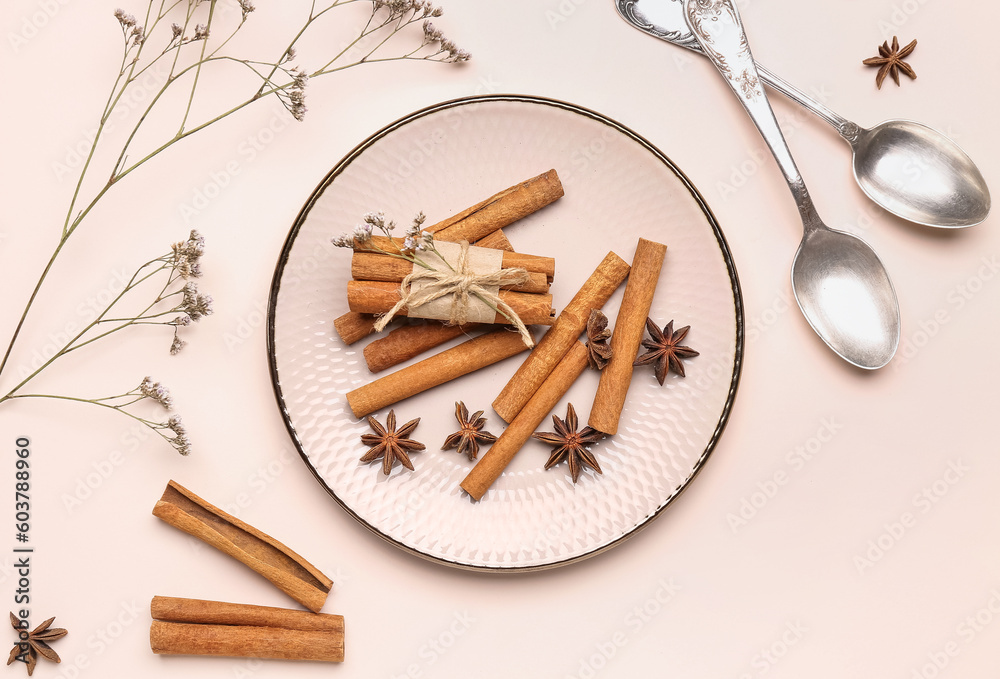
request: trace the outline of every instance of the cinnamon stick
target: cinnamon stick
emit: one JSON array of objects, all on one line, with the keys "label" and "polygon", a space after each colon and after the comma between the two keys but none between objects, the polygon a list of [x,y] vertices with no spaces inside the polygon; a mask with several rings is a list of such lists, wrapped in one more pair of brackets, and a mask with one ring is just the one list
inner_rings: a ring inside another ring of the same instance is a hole
[{"label": "cinnamon stick", "polygon": [[537,389],[510,424],[465,478],[460,485],[475,500],[480,500],[489,488],[500,476],[506,467],[587,366],[588,351],[585,345],[577,340]]},{"label": "cinnamon stick", "polygon": [[[473,244],[482,247],[504,250],[512,253],[515,249],[503,231],[499,229],[474,242]],[[439,240],[445,240],[440,233],[435,236]]]},{"label": "cinnamon stick", "polygon": [[634,361],[638,351],[667,248],[666,245],[640,238],[633,259],[630,276],[625,290],[610,343],[612,356],[607,366],[603,369],[588,423],[592,428],[609,435],[617,433],[620,417],[632,379]]},{"label": "cinnamon stick", "polygon": [[[352,258],[352,278],[356,280],[384,281],[397,282],[403,281],[415,268],[412,262],[387,255],[371,252],[356,251]],[[522,284],[502,286],[507,289],[530,293],[547,293],[549,289],[549,274],[545,271],[534,271],[532,267],[542,266],[546,270],[550,268],[546,263],[539,264],[536,260],[548,260],[553,263],[551,269],[554,270],[554,260],[550,258],[528,256],[505,252],[502,264],[502,268],[522,268],[528,272],[528,281]]]},{"label": "cinnamon stick", "polygon": [[512,421],[578,338],[585,328],[591,309],[600,309],[629,274],[629,265],[614,253],[610,251],[572,300],[562,311],[552,326],[494,401],[493,408],[504,421]]},{"label": "cinnamon stick", "polygon": [[385,376],[348,393],[347,400],[355,416],[360,418],[439,385],[498,362],[526,350],[526,346],[518,333],[503,329],[485,334],[446,350],[424,360]]},{"label": "cinnamon stick", "polygon": [[409,360],[430,349],[441,345],[459,336],[467,334],[480,327],[480,324],[446,325],[437,321],[426,321],[428,322],[397,327],[382,337],[374,340],[364,347],[363,353],[370,372],[376,373]]},{"label": "cinnamon stick", "polygon": [[344,661],[344,632],[290,629],[275,627],[244,625],[183,623],[153,620],[150,627],[150,645],[153,653],[168,655],[193,655],[338,662]]},{"label": "cinnamon stick", "polygon": [[376,318],[370,314],[364,314],[357,312],[349,311],[335,319],[334,324],[335,329],[345,344],[351,345],[373,333],[375,329]]},{"label": "cinnamon stick", "polygon": [[464,240],[474,243],[495,231],[511,224],[553,202],[564,195],[563,188],[555,170],[551,170],[506,189],[459,213],[425,229],[434,234],[436,238],[457,242]]},{"label": "cinnamon stick", "polygon": [[[400,280],[413,269],[412,262],[391,256],[402,252],[398,242],[383,236],[373,236],[366,246],[355,249],[352,259],[352,277],[356,279],[373,280]],[[542,273],[550,283],[555,277],[555,258],[503,250],[502,268],[522,268],[529,272]],[[404,272],[400,278],[374,278],[368,272],[384,270],[382,269]],[[487,247],[476,242],[476,247]]]},{"label": "cinnamon stick", "polygon": [[152,619],[161,621],[200,624],[239,625],[278,628],[307,631],[324,631],[344,634],[344,616],[265,606],[176,597],[154,596],[150,607]]},{"label": "cinnamon stick", "polygon": [[[399,285],[393,282],[373,281],[349,281],[347,288],[348,305],[352,311],[370,314],[379,314],[388,312],[400,300]],[[525,325],[552,325],[554,318],[551,294],[536,294],[501,290],[499,296],[518,316]],[[510,320],[498,311],[492,323],[503,324]],[[396,315],[407,316],[410,310],[404,306]]]},{"label": "cinnamon stick", "polygon": [[171,479],[153,510],[152,514],[173,526],[198,538],[252,568],[298,602],[316,613],[321,609],[333,584],[331,580],[311,564],[279,541],[212,505]]}]

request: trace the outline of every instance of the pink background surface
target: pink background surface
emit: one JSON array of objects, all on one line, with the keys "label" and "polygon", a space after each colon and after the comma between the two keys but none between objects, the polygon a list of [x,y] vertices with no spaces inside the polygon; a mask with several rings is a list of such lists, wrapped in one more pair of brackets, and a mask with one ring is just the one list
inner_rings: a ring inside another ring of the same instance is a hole
[{"label": "pink background surface", "polygon": [[[759,136],[708,62],[637,32],[618,19],[610,0],[475,2],[449,2],[437,24],[475,58],[462,68],[428,64],[375,64],[309,83],[307,120],[296,125],[275,102],[262,103],[187,141],[118,186],[78,233],[54,271],[11,364],[16,375],[73,325],[80,327],[88,301],[114,289],[145,253],[157,253],[196,227],[209,239],[202,287],[216,298],[216,314],[195,328],[181,357],[168,357],[163,333],[138,333],[62,362],[37,388],[85,395],[109,393],[148,374],[169,385],[197,448],[185,459],[123,417],[72,404],[25,402],[0,408],[13,524],[13,444],[18,435],[32,440],[32,622],[52,616],[71,633],[55,645],[63,664],[38,663],[37,676],[341,677],[470,676],[626,677],[642,672],[684,677],[996,677],[1000,622],[1000,559],[995,429],[1000,240],[994,218],[973,229],[946,232],[914,226],[884,214],[866,199],[850,175],[850,150],[822,123],[774,95],[771,99],[820,212],[831,225],[863,235],[879,252],[897,285],[903,324],[900,352],[876,374],[857,371],[830,354],[793,306],[788,272],[800,233],[795,207]],[[419,560],[377,539],[336,505],[302,464],[285,431],[271,392],[264,343],[267,293],[280,245],[303,202],[325,173],[360,140],[414,109],[455,97],[495,92],[533,94],[571,101],[614,118],[653,142],[687,173],[716,213],[734,254],[745,296],[747,340],[741,389],[724,438],[694,485],[648,529],[608,553],[564,569],[512,577],[462,572]],[[749,1],[740,5],[756,58],[862,126],[901,116],[947,131],[976,159],[991,186],[998,186],[995,74],[1000,57],[989,51],[1000,9],[968,0],[816,3]],[[74,150],[91,133],[120,54],[114,6],[66,0],[15,0],[0,15],[6,102],[3,111],[0,335],[5,337],[56,239],[74,180]],[[347,662],[341,665],[156,657],[148,650],[149,598],[158,593],[289,607],[292,602],[250,572],[157,521],[149,512],[170,477],[292,546],[337,582],[324,611],[347,617]],[[859,64],[894,34],[920,43],[909,61],[920,78],[875,90],[874,71]],[[308,3],[259,4],[239,48],[262,50],[295,28]],[[13,525],[0,565],[0,595],[14,608]],[[232,83],[219,77],[206,97],[222,101]]]}]

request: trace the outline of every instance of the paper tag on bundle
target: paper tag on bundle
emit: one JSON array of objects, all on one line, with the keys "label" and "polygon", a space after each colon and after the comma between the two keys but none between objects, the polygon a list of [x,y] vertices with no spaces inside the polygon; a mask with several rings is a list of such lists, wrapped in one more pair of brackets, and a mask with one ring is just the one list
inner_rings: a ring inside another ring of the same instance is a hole
[{"label": "paper tag on bundle", "polygon": [[[415,254],[434,269],[446,275],[463,273],[474,278],[492,275],[502,270],[503,251],[493,249],[469,246],[466,257],[464,272],[458,272],[458,264],[462,250],[462,244],[435,241],[434,246],[441,256],[431,251],[423,251]],[[409,307],[407,316],[440,320],[450,320],[452,316],[455,292],[418,306]],[[496,318],[496,310],[474,295],[469,295],[464,323],[494,323]],[[414,280],[411,285],[410,295],[417,298],[430,289],[442,286],[442,282],[431,280]],[[490,296],[496,296],[499,291],[499,285],[483,286]],[[413,266],[413,274],[427,270],[416,262]]]}]

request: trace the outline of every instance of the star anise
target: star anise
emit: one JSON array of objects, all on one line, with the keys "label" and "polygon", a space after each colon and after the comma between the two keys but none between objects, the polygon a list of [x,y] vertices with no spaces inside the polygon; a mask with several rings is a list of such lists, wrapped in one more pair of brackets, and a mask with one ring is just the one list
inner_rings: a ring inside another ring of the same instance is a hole
[{"label": "star anise", "polygon": [[635,360],[634,365],[639,366],[655,363],[655,372],[658,382],[662,385],[667,375],[671,369],[681,377],[685,377],[685,370],[681,359],[699,356],[698,352],[686,346],[680,346],[691,326],[686,326],[676,331],[673,330],[673,319],[661,331],[651,319],[647,318],[646,327],[651,339],[643,339],[642,346],[649,350]]},{"label": "star anise", "polygon": [[[27,649],[22,648],[20,641],[16,643],[10,653],[7,664],[11,664],[16,660],[21,660],[26,663],[28,675],[31,676],[37,663],[37,657],[41,656],[57,664],[61,661],[58,655],[49,644],[67,634],[67,630],[62,628],[52,628],[51,625],[55,618],[53,617],[46,620],[29,633],[23,641],[27,643]],[[21,620],[10,612],[10,622],[19,635],[25,630],[21,625]]]},{"label": "star anise", "polygon": [[603,473],[596,459],[586,446],[602,439],[605,435],[588,426],[578,432],[578,419],[573,405],[568,403],[565,421],[553,414],[552,418],[555,432],[535,432],[532,437],[556,448],[544,466],[546,470],[565,459],[567,460],[573,482],[576,483],[583,467],[589,467],[599,474]]},{"label": "star anise", "polygon": [[592,369],[601,370],[606,366],[612,355],[612,348],[606,343],[613,333],[608,328],[608,318],[598,309],[592,309],[586,326],[587,336],[588,362]]},{"label": "star anise", "polygon": [[382,468],[385,475],[389,475],[396,460],[400,461],[403,466],[412,471],[414,468],[407,451],[421,451],[426,448],[422,443],[406,438],[419,424],[420,418],[409,421],[396,431],[396,417],[393,410],[389,411],[384,428],[372,415],[367,418],[370,425],[377,434],[362,434],[361,438],[363,443],[372,447],[361,459],[362,462],[371,462],[381,458],[383,462]]},{"label": "star anise", "polygon": [[483,410],[477,411],[470,418],[468,410],[464,403],[460,401],[456,403],[455,415],[460,425],[460,430],[448,436],[443,445],[442,450],[457,448],[459,454],[467,454],[469,460],[475,460],[478,455],[480,443],[493,443],[498,438],[489,432],[481,431],[487,419],[483,417]]},{"label": "star anise", "polygon": [[899,72],[901,71],[912,79],[917,77],[915,71],[904,60],[914,49],[917,44],[915,39],[900,50],[898,38],[893,35],[891,48],[886,40],[878,49],[880,56],[863,60],[864,65],[880,67],[876,77],[877,88],[880,89],[886,76],[890,75],[896,84],[900,86]]}]

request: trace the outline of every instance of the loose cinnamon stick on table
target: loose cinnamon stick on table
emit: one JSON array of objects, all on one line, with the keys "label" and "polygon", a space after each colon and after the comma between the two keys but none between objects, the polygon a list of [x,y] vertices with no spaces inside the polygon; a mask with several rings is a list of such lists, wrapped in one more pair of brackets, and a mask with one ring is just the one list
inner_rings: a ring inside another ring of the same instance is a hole
[{"label": "loose cinnamon stick on table", "polygon": [[629,265],[613,252],[609,252],[572,300],[562,311],[552,326],[494,401],[493,408],[504,421],[511,422],[585,329],[591,310],[601,308],[629,274]]},{"label": "loose cinnamon stick on table", "polygon": [[632,379],[634,361],[638,351],[667,248],[666,245],[640,238],[634,255],[631,270],[610,342],[612,357],[602,373],[588,423],[592,428],[609,435],[616,434],[621,414]]},{"label": "loose cinnamon stick on table", "polygon": [[340,662],[344,661],[344,647],[343,634],[338,635],[325,631],[311,631],[255,626],[178,623],[153,620],[150,629],[150,645],[153,653],[167,655],[189,655],[262,658],[269,659],[302,660]]},{"label": "loose cinnamon stick on table", "polygon": [[564,356],[541,384],[510,424],[461,483],[460,487],[478,502],[489,488],[500,476],[506,467],[587,366],[588,349],[577,339]]},{"label": "loose cinnamon stick on table", "polygon": [[254,626],[307,631],[322,631],[338,633],[342,636],[344,631],[344,616],[265,606],[176,597],[154,596],[151,602],[151,616],[154,620],[183,623]]},{"label": "loose cinnamon stick on table", "polygon": [[459,336],[468,334],[481,326],[480,324],[446,325],[438,321],[427,321],[427,322],[397,327],[382,337],[374,340],[364,347],[363,353],[370,372],[376,373],[404,362],[430,349],[441,345]]},{"label": "loose cinnamon stick on table", "polygon": [[207,655],[340,662],[344,660],[344,620],[342,616],[263,606],[181,598],[155,596],[151,603],[150,645],[155,654]]},{"label": "loose cinnamon stick on table", "polygon": [[[379,314],[389,312],[400,299],[399,285],[393,282],[371,281],[349,281],[347,288],[348,303],[351,310],[362,313]],[[511,307],[525,325],[551,325],[555,321],[552,306],[552,294],[523,293],[505,290],[501,290],[498,297]],[[504,324],[510,320],[500,312],[496,312],[492,323]],[[405,316],[409,314],[409,308],[403,307],[396,315]]]},{"label": "loose cinnamon stick on table", "polygon": [[347,400],[355,416],[360,418],[434,387],[498,362],[528,349],[518,332],[502,329],[477,337],[372,382],[348,393]]},{"label": "loose cinnamon stick on table", "polygon": [[171,480],[153,510],[152,514],[173,526],[198,538],[252,568],[298,602],[316,613],[321,609],[333,584],[331,580],[306,560],[277,540],[212,505],[185,488]]}]

